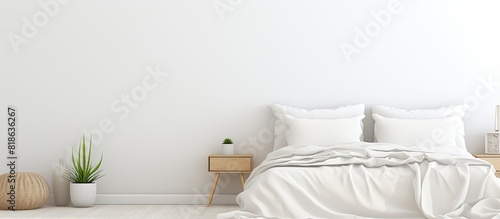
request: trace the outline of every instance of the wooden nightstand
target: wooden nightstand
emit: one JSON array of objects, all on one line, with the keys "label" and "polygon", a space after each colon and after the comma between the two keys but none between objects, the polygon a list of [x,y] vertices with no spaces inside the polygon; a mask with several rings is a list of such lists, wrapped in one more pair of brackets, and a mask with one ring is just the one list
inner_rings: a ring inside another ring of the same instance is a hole
[{"label": "wooden nightstand", "polygon": [[492,164],[494,167],[496,171],[495,175],[498,177],[500,177],[500,154],[474,154],[474,157],[484,160]]},{"label": "wooden nightstand", "polygon": [[219,177],[221,173],[239,173],[241,181],[242,186],[244,189],[244,177],[243,173],[250,173],[253,168],[253,154],[242,154],[240,155],[209,155],[208,160],[208,171],[216,173],[215,177],[209,198],[207,206],[211,204],[218,181]]}]

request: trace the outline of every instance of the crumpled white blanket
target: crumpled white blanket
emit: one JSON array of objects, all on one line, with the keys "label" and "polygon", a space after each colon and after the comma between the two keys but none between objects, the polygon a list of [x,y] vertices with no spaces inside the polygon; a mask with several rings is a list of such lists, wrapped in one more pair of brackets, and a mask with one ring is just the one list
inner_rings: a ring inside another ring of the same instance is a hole
[{"label": "crumpled white blanket", "polygon": [[244,191],[237,196],[237,202],[240,206],[240,210],[217,215],[219,219],[230,218],[479,218],[500,218],[500,180],[495,177],[493,168],[489,163],[475,158],[466,151],[453,147],[440,147],[430,148],[377,143],[360,142],[330,146],[289,146],[270,153],[264,162],[254,170],[247,181]]}]

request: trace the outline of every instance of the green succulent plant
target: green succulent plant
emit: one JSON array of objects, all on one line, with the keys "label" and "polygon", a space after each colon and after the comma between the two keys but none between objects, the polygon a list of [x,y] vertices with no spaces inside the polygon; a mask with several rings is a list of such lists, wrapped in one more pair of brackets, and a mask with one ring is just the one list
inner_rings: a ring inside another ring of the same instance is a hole
[{"label": "green succulent plant", "polygon": [[223,144],[233,144],[233,142],[231,138],[225,138],[223,142]]},{"label": "green succulent plant", "polygon": [[79,146],[78,151],[76,155],[72,152],[72,162],[73,166],[71,168],[67,168],[65,174],[62,176],[73,183],[92,183],[98,179],[104,176],[99,169],[102,163],[103,155],[101,155],[99,162],[95,165],[93,165],[91,160],[92,146],[92,137],[90,138],[90,142],[87,148],[86,144],[85,135],[83,135],[82,140]]}]

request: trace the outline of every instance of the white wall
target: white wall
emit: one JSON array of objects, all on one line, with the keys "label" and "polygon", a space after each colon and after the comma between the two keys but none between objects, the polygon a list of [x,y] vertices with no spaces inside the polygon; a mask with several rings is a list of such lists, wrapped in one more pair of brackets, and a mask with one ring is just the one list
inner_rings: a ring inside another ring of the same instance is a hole
[{"label": "white wall", "polygon": [[[401,1],[301,1],[297,0],[211,1],[73,1],[49,7],[53,16],[43,17],[45,12],[36,1],[0,1],[0,98],[2,118],[6,117],[6,105],[11,104],[19,107],[19,170],[39,172],[50,181],[52,167],[60,157],[68,158],[70,148],[77,145],[83,130],[97,129],[102,119],[112,122],[113,131],[105,135],[95,151],[104,153],[103,169],[107,175],[99,181],[99,194],[206,194],[213,177],[207,170],[207,154],[220,152],[222,138],[232,137],[238,145],[238,152],[256,152],[256,163],[260,163],[271,148],[270,130],[272,118],[268,105],[278,103],[307,108],[326,107],[357,103],[382,104],[406,108],[424,108],[467,102],[475,105],[465,118],[468,149],[471,153],[483,152],[483,132],[492,131],[494,105],[500,103],[499,85],[487,88],[482,81],[489,77],[500,82],[500,28],[500,2],[491,0]],[[146,97],[133,109],[120,102],[122,96],[141,91],[143,81],[159,85],[146,92]],[[167,77],[159,76],[159,81],[150,80],[146,66],[160,66],[162,72],[169,72]],[[236,177],[232,176],[230,184],[217,192],[231,194],[241,191]],[[367,117],[365,129],[366,141],[372,140],[372,119]],[[395,12],[381,25],[373,15],[390,11]],[[23,19],[33,22],[33,15],[38,19],[37,33],[29,29]],[[1,173],[6,171],[6,149],[0,149]],[[363,29],[371,27],[368,38],[361,40],[356,28]],[[353,54],[346,56],[340,49],[350,44]],[[162,202],[187,202],[174,199]],[[6,132],[6,125],[0,125],[2,132]],[[43,4],[54,0],[38,0]]]}]

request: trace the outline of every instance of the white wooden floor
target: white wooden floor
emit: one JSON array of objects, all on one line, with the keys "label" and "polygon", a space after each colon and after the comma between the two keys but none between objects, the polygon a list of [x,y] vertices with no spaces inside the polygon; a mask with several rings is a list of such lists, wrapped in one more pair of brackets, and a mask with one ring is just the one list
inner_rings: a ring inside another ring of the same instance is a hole
[{"label": "white wooden floor", "polygon": [[235,210],[239,207],[236,205],[211,205],[209,208],[204,205],[96,205],[88,208],[63,207],[47,206],[39,209],[31,210],[19,210],[15,211],[5,210],[0,210],[0,218],[173,218],[177,219],[206,218],[216,218],[217,214]]}]

